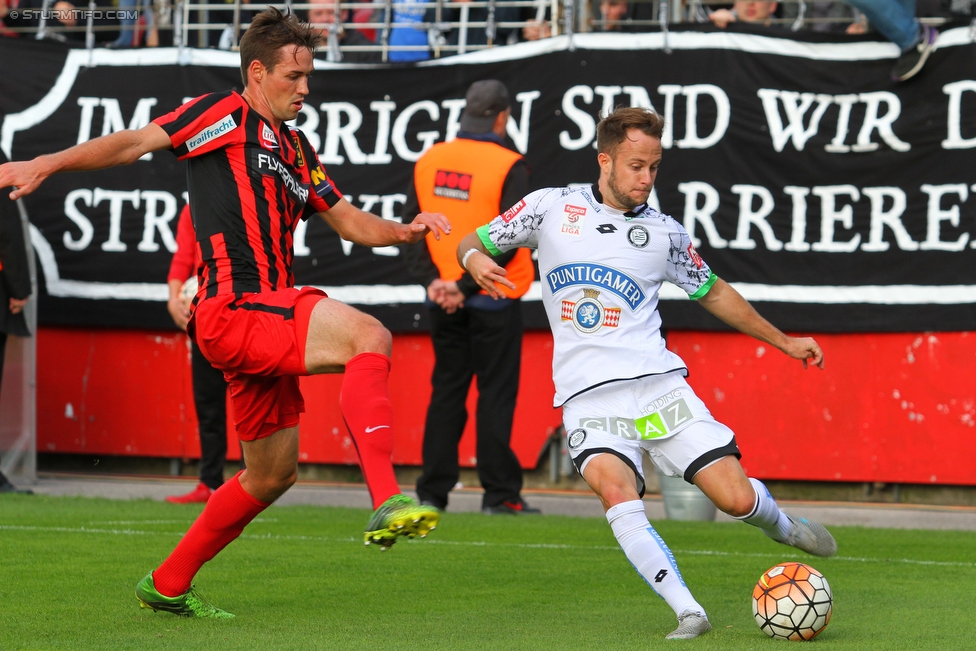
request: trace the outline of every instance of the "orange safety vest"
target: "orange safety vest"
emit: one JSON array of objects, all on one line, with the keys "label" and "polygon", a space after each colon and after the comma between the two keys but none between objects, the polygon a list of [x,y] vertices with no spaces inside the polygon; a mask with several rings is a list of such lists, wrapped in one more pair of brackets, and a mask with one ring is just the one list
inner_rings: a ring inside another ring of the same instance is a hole
[{"label": "orange safety vest", "polygon": [[[521,155],[495,143],[461,138],[449,142],[435,144],[415,163],[414,178],[415,191],[421,211],[441,213],[447,216],[451,224],[451,233],[437,240],[431,233],[426,238],[428,248],[442,280],[457,281],[465,273],[457,261],[457,248],[464,237],[491,220],[508,206],[500,206],[504,181],[513,165],[522,159]],[[506,266],[507,278],[516,285],[515,291],[500,285],[500,290],[509,298],[519,298],[527,292],[534,279],[534,270],[530,250],[521,248]]]}]

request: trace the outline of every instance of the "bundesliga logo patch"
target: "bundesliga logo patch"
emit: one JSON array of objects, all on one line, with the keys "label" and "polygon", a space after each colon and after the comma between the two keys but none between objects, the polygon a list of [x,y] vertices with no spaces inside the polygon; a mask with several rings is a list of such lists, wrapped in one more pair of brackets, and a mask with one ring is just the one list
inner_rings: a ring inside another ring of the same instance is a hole
[{"label": "bundesliga logo patch", "polygon": [[472,175],[442,170],[438,170],[435,176],[434,188],[433,193],[437,196],[464,201],[469,201],[469,193],[472,181]]},{"label": "bundesliga logo patch", "polygon": [[583,219],[586,214],[586,208],[568,204],[563,206],[563,219],[560,230],[561,233],[575,237],[580,237]]},{"label": "bundesliga logo patch", "polygon": [[261,137],[261,143],[264,148],[271,149],[278,149],[279,146],[273,130],[266,124],[262,122]]}]

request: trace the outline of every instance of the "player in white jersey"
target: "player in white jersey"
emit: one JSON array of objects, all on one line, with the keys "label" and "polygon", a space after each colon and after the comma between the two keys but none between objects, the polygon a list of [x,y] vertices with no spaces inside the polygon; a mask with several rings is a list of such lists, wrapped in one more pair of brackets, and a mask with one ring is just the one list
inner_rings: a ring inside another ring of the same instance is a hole
[{"label": "player in white jersey", "polygon": [[511,286],[504,272],[489,256],[518,247],[537,248],[544,301],[554,338],[553,377],[556,389],[555,406],[562,406],[570,451],[577,468],[602,501],[610,526],[629,560],[644,579],[674,610],[680,624],[667,639],[691,639],[711,629],[704,610],[686,587],[670,551],[647,520],[643,504],[642,453],[647,452],[659,469],[697,485],[723,512],[760,528],[768,537],[821,557],[836,554],[836,541],[822,525],[783,513],[762,482],[745,476],[732,430],[715,420],[684,379],[688,372],[683,361],[665,347],[657,301],[664,280],[680,287],[707,310],[734,328],[776,347],[789,356],[823,368],[823,353],[814,339],[788,337],[762,317],[730,285],[715,276],[696,251],[680,223],[646,205],[661,161],[663,119],[651,110],[619,107],[596,127],[600,181],[592,187],[550,188],[536,191],[462,241],[457,252],[461,263],[490,295],[502,296],[495,283]]}]

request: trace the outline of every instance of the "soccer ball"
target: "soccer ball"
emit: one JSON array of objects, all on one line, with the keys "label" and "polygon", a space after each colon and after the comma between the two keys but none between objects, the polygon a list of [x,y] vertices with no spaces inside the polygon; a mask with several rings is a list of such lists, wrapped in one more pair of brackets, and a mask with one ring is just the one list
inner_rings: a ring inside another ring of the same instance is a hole
[{"label": "soccer ball", "polygon": [[180,298],[185,308],[188,309],[198,290],[198,280],[196,274],[188,278],[183,285],[180,292]]},{"label": "soccer ball", "polygon": [[798,640],[811,640],[825,628],[830,620],[832,609],[832,593],[826,578],[811,566],[797,562],[786,562],[772,567],[761,576],[753,591],[753,613],[755,621],[763,632],[775,639]]}]

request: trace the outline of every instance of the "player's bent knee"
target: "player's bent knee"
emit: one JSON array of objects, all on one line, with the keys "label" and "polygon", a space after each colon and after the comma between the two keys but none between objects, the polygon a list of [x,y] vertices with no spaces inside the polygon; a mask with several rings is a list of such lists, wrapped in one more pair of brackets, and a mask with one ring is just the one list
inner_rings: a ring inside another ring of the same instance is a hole
[{"label": "player's bent knee", "polygon": [[357,354],[366,352],[377,353],[389,356],[392,351],[392,335],[390,331],[377,320],[371,317],[369,317],[358,324],[355,336],[355,348]]},{"label": "player's bent knee", "polygon": [[725,513],[733,517],[738,518],[746,516],[750,514],[754,508],[756,503],[755,493],[745,494],[735,493],[737,494],[727,496],[723,499],[715,501],[716,506]]}]

